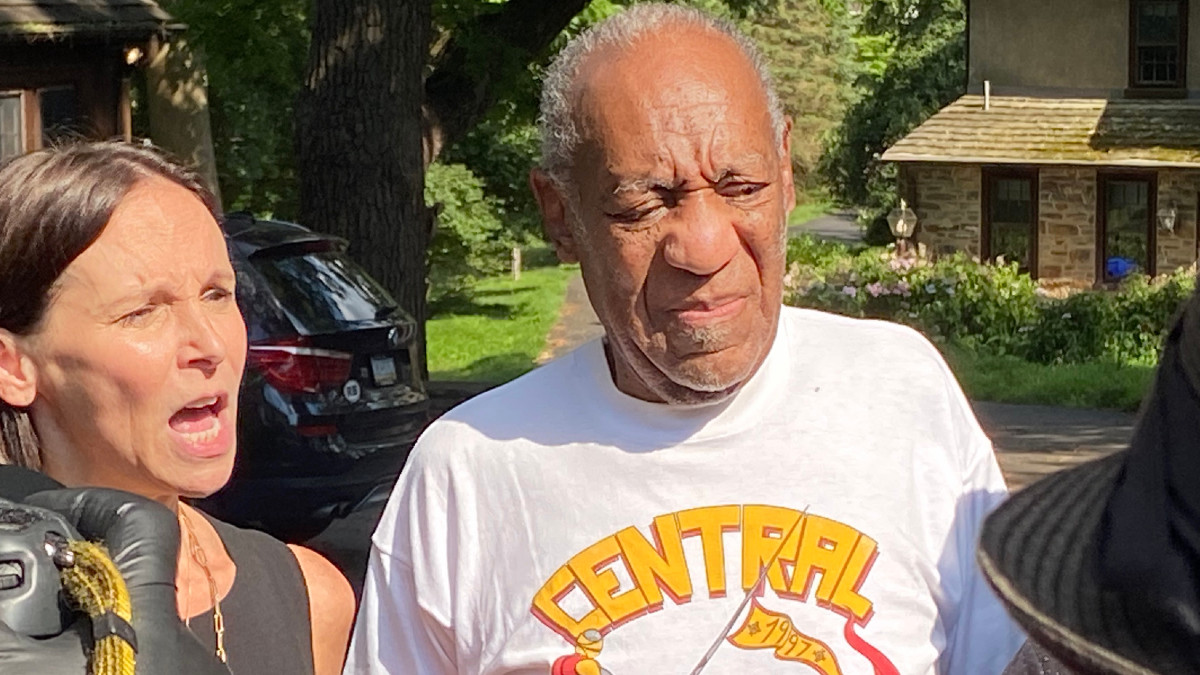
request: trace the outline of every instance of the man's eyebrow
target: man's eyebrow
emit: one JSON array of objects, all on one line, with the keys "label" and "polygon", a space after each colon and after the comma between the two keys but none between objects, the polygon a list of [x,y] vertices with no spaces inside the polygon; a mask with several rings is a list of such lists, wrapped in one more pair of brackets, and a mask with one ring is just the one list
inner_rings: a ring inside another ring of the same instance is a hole
[{"label": "man's eyebrow", "polygon": [[619,196],[626,193],[635,192],[645,192],[654,189],[662,189],[671,190],[677,187],[670,181],[656,178],[646,177],[640,177],[635,179],[620,181],[612,191],[612,196]]},{"label": "man's eyebrow", "polygon": [[[685,179],[667,179],[649,176],[639,176],[639,177],[618,181],[615,187],[610,191],[610,196],[616,197],[630,193],[642,193],[654,190],[662,190],[673,191],[686,189],[689,181]],[[712,183],[717,184],[732,178],[738,178],[756,175],[765,170],[765,160],[760,157],[748,157],[736,162],[732,162],[718,171]]]},{"label": "man's eyebrow", "polygon": [[766,158],[759,156],[748,156],[728,163],[717,172],[715,182],[720,182],[731,178],[751,176],[767,171],[768,165]]}]

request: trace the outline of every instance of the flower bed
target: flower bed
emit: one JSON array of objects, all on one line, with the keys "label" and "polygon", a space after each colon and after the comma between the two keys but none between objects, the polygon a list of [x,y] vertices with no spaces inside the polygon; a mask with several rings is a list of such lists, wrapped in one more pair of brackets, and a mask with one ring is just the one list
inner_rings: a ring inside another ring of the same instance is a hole
[{"label": "flower bed", "polygon": [[1134,276],[1114,291],[1081,291],[1068,294],[1042,289],[1035,280],[1017,270],[1016,264],[983,265],[962,254],[932,260],[921,251],[900,259],[891,248],[857,248],[803,237],[790,240],[788,255],[789,268],[785,281],[785,303],[853,316],[879,318],[912,325],[939,343],[953,343],[978,352],[1013,356],[1043,364],[1103,362],[1153,364],[1166,331],[1179,305],[1186,299],[1195,285],[1195,267],[1152,279]]}]

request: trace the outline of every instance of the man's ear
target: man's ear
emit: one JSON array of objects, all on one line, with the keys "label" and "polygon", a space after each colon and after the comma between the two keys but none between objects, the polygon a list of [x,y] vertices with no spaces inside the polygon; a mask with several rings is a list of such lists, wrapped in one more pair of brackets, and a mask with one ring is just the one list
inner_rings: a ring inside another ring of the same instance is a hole
[{"label": "man's ear", "polygon": [[790,214],[796,205],[796,200],[791,149],[791,142],[792,120],[790,116],[785,116],[782,133],[780,153],[782,184],[783,183],[786,213]]},{"label": "man's ear", "polygon": [[575,263],[579,261],[577,244],[569,223],[566,198],[552,179],[541,168],[533,168],[530,173],[529,180],[531,189],[538,204],[542,217],[544,229],[560,260],[565,263]]},{"label": "man's ear", "polygon": [[23,408],[32,404],[36,396],[36,370],[32,361],[26,353],[17,337],[7,330],[0,329],[0,399],[12,407]]}]

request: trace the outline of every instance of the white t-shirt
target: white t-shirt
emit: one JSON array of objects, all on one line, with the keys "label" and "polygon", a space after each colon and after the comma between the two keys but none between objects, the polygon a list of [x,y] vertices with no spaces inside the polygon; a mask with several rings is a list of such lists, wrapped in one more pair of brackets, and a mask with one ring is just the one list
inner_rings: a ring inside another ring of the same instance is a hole
[{"label": "white t-shirt", "polygon": [[616,390],[598,341],[448,412],[420,437],[377,528],[346,673],[478,673],[654,675],[691,673],[714,644],[718,645],[701,673],[942,674],[987,675],[1000,672],[1022,639],[976,570],[974,548],[981,519],[1007,493],[990,445],[939,353],[918,333],[897,325],[784,307],[775,343],[761,368],[736,396],[720,404],[688,408],[643,402]]}]

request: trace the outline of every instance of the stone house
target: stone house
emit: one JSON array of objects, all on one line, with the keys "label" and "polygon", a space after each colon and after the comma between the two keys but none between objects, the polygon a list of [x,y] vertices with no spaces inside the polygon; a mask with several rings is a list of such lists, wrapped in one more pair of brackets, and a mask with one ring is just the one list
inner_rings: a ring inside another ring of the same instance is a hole
[{"label": "stone house", "polygon": [[1105,285],[1133,273],[1162,274],[1197,261],[1197,217],[1200,212],[1200,43],[1200,3],[1187,0],[971,0],[968,4],[968,91],[887,150],[882,159],[899,164],[899,193],[918,214],[917,239],[936,252],[965,251],[984,260],[1015,260],[1035,278],[1079,285]]}]

